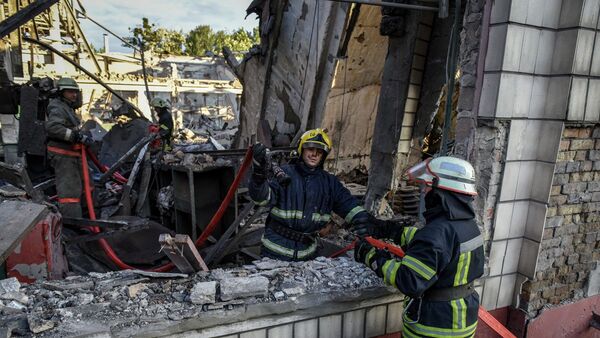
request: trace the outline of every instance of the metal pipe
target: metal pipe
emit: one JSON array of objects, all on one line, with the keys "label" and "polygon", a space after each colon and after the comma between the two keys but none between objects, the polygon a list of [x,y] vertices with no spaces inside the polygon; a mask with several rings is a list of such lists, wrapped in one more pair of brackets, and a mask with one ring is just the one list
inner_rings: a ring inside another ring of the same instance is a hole
[{"label": "metal pipe", "polygon": [[[140,36],[138,41],[140,45],[140,50],[141,60],[142,70],[145,88],[146,94],[147,99],[150,104],[151,101],[150,92],[149,90],[147,72],[145,62],[144,46],[144,42]],[[153,112],[152,111],[152,107],[150,113],[151,114],[151,118],[154,123],[156,123],[156,119]]]},{"label": "metal pipe", "polygon": [[90,21],[98,26],[110,34],[114,36],[122,42],[128,46],[138,52],[138,48],[121,37],[90,17],[85,13],[81,11],[77,10],[76,11],[77,14],[83,16],[81,17]]},{"label": "metal pipe", "polygon": [[379,0],[327,0],[330,1],[352,3],[369,5],[380,6],[399,8],[414,10],[438,11],[437,7],[419,5],[407,4],[387,2]]},{"label": "metal pipe", "polygon": [[87,75],[99,84],[126,104],[130,105],[138,114],[140,118],[147,119],[139,108],[128,101],[120,95],[97,76],[86,69],[74,61],[66,55],[48,44],[32,38],[26,36],[22,38],[28,42],[36,44],[49,50],[58,55],[77,68]]}]

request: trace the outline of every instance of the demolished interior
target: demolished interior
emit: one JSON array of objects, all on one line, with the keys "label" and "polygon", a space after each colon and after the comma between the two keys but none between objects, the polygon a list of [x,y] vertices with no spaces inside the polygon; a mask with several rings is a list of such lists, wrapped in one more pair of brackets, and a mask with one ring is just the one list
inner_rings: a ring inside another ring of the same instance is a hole
[{"label": "demolished interior", "polygon": [[[390,7],[375,1],[324,1],[254,0],[245,12],[257,21],[261,41],[241,56],[225,47],[221,56],[194,57],[139,53],[96,52],[88,43],[79,23],[90,16],[79,1],[3,0],[1,4],[0,113],[3,150],[0,177],[0,336],[40,336],[369,337],[397,334],[402,330],[403,294],[385,284],[369,268],[354,261],[351,246],[355,238],[337,214],[319,234],[318,258],[304,262],[286,262],[260,257],[261,240],[269,210],[251,200],[248,193],[251,146],[259,141],[269,147],[273,165],[288,164],[303,132],[315,128],[326,128],[334,143],[325,165],[372,214],[422,227],[422,188],[408,183],[403,171],[425,158],[450,153],[473,162],[478,177],[476,215],[485,240],[486,263],[484,276],[474,284],[484,307],[516,336],[538,337],[545,310],[565,308],[581,317],[560,332],[564,337],[594,335],[592,311],[600,312],[600,229],[598,224],[600,167],[600,130],[597,100],[574,101],[589,89],[569,84],[578,79],[575,45],[568,60],[546,48],[548,62],[566,66],[543,73],[543,65],[513,69],[510,62],[526,62],[527,53],[515,39],[521,9],[534,14],[538,2],[517,8],[519,2],[474,0],[449,2],[389,0]],[[81,119],[97,144],[81,151],[83,173],[90,173],[82,201],[84,218],[65,218],[58,210],[54,175],[46,154],[47,104],[57,94],[53,81],[66,75],[76,80],[81,90]],[[556,19],[556,24],[539,23],[539,29],[573,29],[577,41],[588,5],[555,0],[543,16]],[[175,128],[171,150],[159,143],[155,117],[149,104],[153,97],[170,101]],[[519,97],[515,77],[530,72],[532,79],[552,79],[545,89]],[[476,337],[495,337],[487,324],[480,323]],[[600,56],[600,44],[581,38],[593,52]],[[537,109],[544,95],[555,103]],[[600,75],[588,70],[590,88]],[[521,61],[512,60],[508,48],[513,46]],[[567,37],[545,38],[565,45]],[[597,22],[582,32],[598,32]],[[532,141],[521,146],[520,138]]]}]

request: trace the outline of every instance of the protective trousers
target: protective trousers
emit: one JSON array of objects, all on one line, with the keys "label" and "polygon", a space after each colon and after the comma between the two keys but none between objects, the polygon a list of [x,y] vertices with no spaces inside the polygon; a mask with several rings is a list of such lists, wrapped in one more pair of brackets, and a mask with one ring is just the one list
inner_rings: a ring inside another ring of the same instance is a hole
[{"label": "protective trousers", "polygon": [[81,164],[81,160],[79,156],[67,155],[53,153],[49,150],[49,155],[51,163],[55,171],[55,182],[58,195],[59,208],[63,217],[82,218],[81,198],[83,186],[82,181]]}]

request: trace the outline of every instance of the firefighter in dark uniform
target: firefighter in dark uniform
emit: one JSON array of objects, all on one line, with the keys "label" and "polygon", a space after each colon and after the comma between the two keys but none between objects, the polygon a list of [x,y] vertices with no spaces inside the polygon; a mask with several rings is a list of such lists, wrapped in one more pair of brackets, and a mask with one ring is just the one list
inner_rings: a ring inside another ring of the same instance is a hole
[{"label": "firefighter in dark uniform", "polygon": [[405,227],[399,231],[385,232],[380,228],[363,227],[363,235],[372,235],[392,239],[404,249],[406,254],[402,259],[391,257],[388,252],[374,248],[364,240],[360,241],[355,250],[355,259],[369,266],[388,284],[396,287],[410,298],[405,305],[405,310],[402,316],[403,326],[402,337],[473,337],[477,326],[479,302],[479,296],[473,288],[473,281],[483,275],[484,260],[483,238],[476,223],[472,203],[473,198],[476,194],[474,169],[468,162],[454,157],[437,157],[421,163],[408,171],[409,178],[425,184],[430,189],[425,196],[426,209],[424,213],[426,224],[423,228]]},{"label": "firefighter in dark uniform", "polygon": [[327,134],[321,128],[305,132],[299,142],[297,150],[300,158],[290,164],[282,166],[282,170],[290,177],[289,184],[284,185],[273,179],[268,179],[268,163],[267,148],[261,144],[256,144],[253,148],[253,173],[249,186],[250,197],[259,205],[272,207],[266,222],[265,231],[262,241],[261,256],[290,261],[310,260],[317,255],[317,233],[330,221],[332,211],[345,218],[346,222],[354,224],[377,223],[378,221],[368,214],[358,202],[334,175],[328,173],[323,168],[324,159],[331,150],[331,142]]},{"label": "firefighter in dark uniform", "polygon": [[151,100],[150,106],[155,110],[158,117],[159,129],[159,134],[161,137],[162,142],[164,151],[171,151],[172,134],[174,125],[169,103],[165,100],[161,98],[156,97]]},{"label": "firefighter in dark uniform", "polygon": [[81,196],[83,187],[80,154],[81,144],[90,146],[94,143],[91,138],[80,131],[80,121],[74,110],[79,107],[79,101],[80,92],[77,84],[72,78],[60,78],[57,83],[59,96],[50,100],[48,107],[48,118],[46,122],[48,156],[55,173],[55,181],[58,197],[59,209],[64,217],[82,217]]}]

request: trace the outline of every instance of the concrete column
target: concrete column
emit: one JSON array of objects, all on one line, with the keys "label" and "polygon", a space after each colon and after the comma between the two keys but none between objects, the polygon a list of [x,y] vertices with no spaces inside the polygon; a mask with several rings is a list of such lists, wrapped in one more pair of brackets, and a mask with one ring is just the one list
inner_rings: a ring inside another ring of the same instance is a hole
[{"label": "concrete column", "polygon": [[398,147],[410,79],[410,71],[412,64],[414,48],[417,36],[418,25],[420,21],[420,13],[415,11],[403,13],[403,24],[397,30],[395,36],[390,36],[388,50],[383,72],[382,82],[372,144],[368,186],[365,204],[367,210],[376,211],[381,200],[392,187],[397,158]]}]

